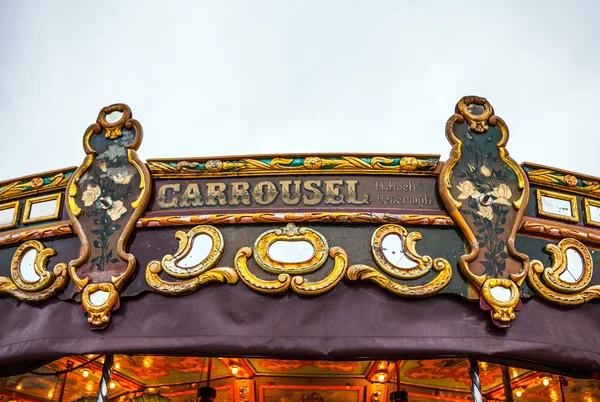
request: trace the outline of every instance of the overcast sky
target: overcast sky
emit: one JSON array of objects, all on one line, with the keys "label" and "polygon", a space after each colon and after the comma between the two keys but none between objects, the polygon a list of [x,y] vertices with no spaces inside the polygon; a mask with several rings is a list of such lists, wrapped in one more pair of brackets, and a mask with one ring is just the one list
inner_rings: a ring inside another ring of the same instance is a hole
[{"label": "overcast sky", "polygon": [[445,161],[450,149],[444,134],[444,125],[462,95],[485,96],[508,125],[512,134],[507,148],[518,162],[529,161],[600,176],[600,133],[598,119],[600,84],[600,2],[596,1],[282,1],[0,1],[0,180],[80,164],[84,157],[80,138],[102,107],[113,103],[126,102],[146,132],[139,154],[144,159],[160,157],[195,157],[265,153],[367,152],[372,153],[439,153]]}]

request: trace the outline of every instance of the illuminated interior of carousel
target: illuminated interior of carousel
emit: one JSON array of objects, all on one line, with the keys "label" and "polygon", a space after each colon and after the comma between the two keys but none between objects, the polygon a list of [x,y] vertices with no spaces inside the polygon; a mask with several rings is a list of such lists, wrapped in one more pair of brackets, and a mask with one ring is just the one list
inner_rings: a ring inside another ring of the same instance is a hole
[{"label": "illuminated interior of carousel", "polygon": [[484,97],[468,96],[459,100],[444,130],[452,149],[446,161],[433,154],[271,155],[154,159],[143,161],[137,154],[144,130],[125,103],[104,107],[83,135],[83,164],[0,182],[0,402],[223,402],[289,402],[572,401],[600,401],[600,305],[600,177],[511,159],[507,150],[508,127]]},{"label": "illuminated interior of carousel", "polygon": [[[398,388],[396,368],[400,371],[400,390],[406,390],[410,402],[451,401],[471,400],[468,360],[462,358],[433,360],[381,361],[339,361],[283,360],[252,358],[219,358],[115,355],[110,378],[108,395],[110,401],[126,401],[144,395],[159,395],[174,402],[196,402],[198,387],[205,387],[207,383],[217,391],[215,401],[306,402],[329,401],[355,402],[368,401],[388,401],[388,394]],[[5,402],[74,401],[84,397],[96,401],[104,359],[104,355],[86,355],[63,358],[29,373],[0,379],[0,397]],[[514,400],[526,402],[559,401],[575,401],[588,402],[600,400],[600,389],[596,380],[567,378],[540,372],[480,362],[480,377],[483,394],[487,401],[506,401],[506,389],[503,383],[503,369],[508,376]]]}]

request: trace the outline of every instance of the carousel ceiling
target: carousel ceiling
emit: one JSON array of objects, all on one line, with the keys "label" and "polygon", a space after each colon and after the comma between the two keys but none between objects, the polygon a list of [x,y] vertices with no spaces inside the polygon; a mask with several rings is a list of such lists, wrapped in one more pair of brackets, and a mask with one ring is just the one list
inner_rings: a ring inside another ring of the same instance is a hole
[{"label": "carousel ceiling", "polygon": [[[218,392],[216,401],[223,402],[243,401],[276,402],[336,401],[351,402],[373,401],[386,402],[388,393],[394,390],[396,385],[395,365],[386,361],[344,361],[280,360],[255,358],[241,359],[213,358],[210,366],[211,384]],[[197,387],[206,383],[210,359],[199,357],[152,356],[133,356],[117,355],[113,366],[109,396],[110,400],[119,402],[141,393],[160,393],[175,402],[195,402]],[[52,374],[72,366],[76,368],[67,374],[62,401],[70,402],[82,397],[97,396],[103,361],[103,356],[86,355],[63,358],[27,374],[0,379],[0,400],[13,402],[58,401],[65,376]],[[401,386],[407,390],[410,402],[455,401],[470,400],[470,383],[467,360],[457,359],[403,361],[400,368]],[[509,368],[515,402],[561,401],[561,384],[558,376],[515,368]],[[488,401],[505,401],[501,366],[481,362],[480,367],[482,390]],[[596,380],[568,379],[563,388],[566,400],[588,402],[600,400],[600,388]]]}]

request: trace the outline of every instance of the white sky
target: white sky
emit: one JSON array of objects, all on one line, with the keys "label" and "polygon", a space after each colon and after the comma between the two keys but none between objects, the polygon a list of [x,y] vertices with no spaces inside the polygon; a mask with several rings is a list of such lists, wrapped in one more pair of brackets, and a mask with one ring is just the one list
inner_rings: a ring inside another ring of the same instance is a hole
[{"label": "white sky", "polygon": [[598,118],[600,83],[600,2],[594,1],[280,1],[0,1],[0,180],[79,164],[83,161],[82,135],[102,107],[116,102],[128,103],[146,133],[139,154],[146,158],[312,152],[439,153],[445,161],[450,149],[444,134],[444,125],[462,95],[486,96],[512,131],[508,149],[518,162],[529,161],[600,176]]}]

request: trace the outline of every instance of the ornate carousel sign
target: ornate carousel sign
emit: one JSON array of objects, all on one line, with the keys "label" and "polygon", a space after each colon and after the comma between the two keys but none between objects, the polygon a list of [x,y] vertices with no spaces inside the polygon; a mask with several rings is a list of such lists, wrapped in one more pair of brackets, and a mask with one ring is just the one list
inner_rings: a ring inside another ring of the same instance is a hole
[{"label": "ornate carousel sign", "polygon": [[117,104],[102,109],[96,122],[84,132],[81,166],[0,183],[0,293],[42,306],[53,298],[79,301],[92,329],[106,328],[123,303],[145,291],[174,296],[200,291],[210,281],[245,287],[266,296],[291,291],[311,298],[333,290],[342,280],[355,287],[378,287],[398,297],[425,297],[443,293],[457,294],[489,311],[492,322],[501,328],[513,325],[527,298],[540,297],[559,306],[576,306],[600,297],[600,276],[593,271],[600,261],[600,184],[597,178],[532,164],[519,165],[508,155],[508,127],[495,113],[487,100],[477,97],[461,98],[445,129],[452,151],[444,163],[435,155],[336,155],[260,156],[140,161],[135,151],[142,145],[142,129],[127,105]]}]

